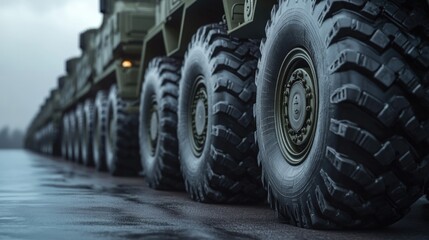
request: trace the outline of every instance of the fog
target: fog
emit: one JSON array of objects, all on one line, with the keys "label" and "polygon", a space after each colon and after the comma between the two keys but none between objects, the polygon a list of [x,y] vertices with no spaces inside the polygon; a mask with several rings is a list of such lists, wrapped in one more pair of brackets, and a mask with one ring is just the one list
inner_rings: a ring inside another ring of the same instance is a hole
[{"label": "fog", "polygon": [[88,28],[98,27],[101,23],[101,16],[99,12],[99,0],[0,0],[0,7],[0,129],[6,126],[10,129],[25,130],[52,88],[57,86],[57,78],[65,72],[64,61],[68,58],[79,55],[78,40],[78,34]]},{"label": "fog", "polygon": [[22,148],[23,146],[24,131],[18,130],[10,131],[7,127],[3,127],[5,128],[0,129],[0,149],[13,149]]}]

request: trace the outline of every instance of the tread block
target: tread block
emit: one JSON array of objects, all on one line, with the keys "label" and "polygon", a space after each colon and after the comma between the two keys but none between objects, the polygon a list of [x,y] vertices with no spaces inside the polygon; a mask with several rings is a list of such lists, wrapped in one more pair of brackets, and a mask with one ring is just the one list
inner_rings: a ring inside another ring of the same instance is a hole
[{"label": "tread block", "polygon": [[[252,109],[255,98],[255,92],[254,73],[256,69],[257,60],[260,55],[257,45],[257,41],[244,41],[228,35],[226,26],[222,24],[212,24],[200,28],[194,36],[185,55],[185,67],[188,54],[195,47],[203,50],[209,64],[210,78],[214,86],[213,91],[209,94],[214,102],[211,108],[213,115],[213,124],[208,128],[211,145],[209,148],[209,158],[205,159],[205,166],[210,174],[203,179],[186,181],[187,190],[195,200],[206,202],[234,203],[241,202],[256,202],[265,197],[265,193],[262,188],[261,177],[261,171],[257,164],[256,157],[254,133],[255,124],[253,118]],[[204,171],[201,175],[206,175]]]},{"label": "tread block", "polygon": [[335,119],[331,119],[330,131],[337,135],[342,137],[354,143],[371,154],[384,166],[390,165],[390,164],[394,159],[394,150],[389,142],[383,144],[378,141],[372,134],[360,128],[355,124],[349,121],[345,120],[339,121]]},{"label": "tread block", "polygon": [[326,157],[330,162],[338,171],[347,176],[362,186],[366,186],[375,181],[374,177],[363,165],[356,163],[356,161],[350,159],[345,155],[338,153],[334,148],[328,147],[326,151]]},{"label": "tread block", "polygon": [[352,190],[341,187],[339,183],[337,183],[331,178],[329,176],[322,168],[320,174],[324,181],[326,189],[327,189],[330,196],[339,201],[343,204],[351,208],[358,214],[362,216],[367,215],[374,214],[375,210],[372,208],[370,203],[363,200],[361,196],[360,196]]},{"label": "tread block", "polygon": [[333,221],[342,223],[342,225],[349,225],[356,224],[355,222],[349,214],[339,209],[332,206],[325,198],[319,186],[316,186],[315,194],[320,211],[326,216]]}]

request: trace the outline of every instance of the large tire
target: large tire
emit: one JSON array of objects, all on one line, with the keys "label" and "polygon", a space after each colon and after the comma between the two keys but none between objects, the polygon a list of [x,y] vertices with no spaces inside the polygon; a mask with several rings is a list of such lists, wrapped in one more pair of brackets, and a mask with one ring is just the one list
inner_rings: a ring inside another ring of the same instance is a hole
[{"label": "large tire", "polygon": [[81,148],[81,153],[82,163],[86,166],[94,166],[93,147],[93,141],[92,143],[94,128],[94,104],[92,99],[88,99],[84,104],[81,110],[82,112],[82,121]]},{"label": "large tire", "polygon": [[65,115],[62,118],[62,125],[61,150],[61,154],[62,158],[67,159],[68,153],[67,154],[68,146],[68,133],[69,135],[68,128],[69,128],[68,117],[69,116]]},{"label": "large tire", "polygon": [[51,155],[58,157],[62,156],[62,143],[61,145],[62,137],[62,124],[60,123],[53,123],[52,126],[52,137],[51,142],[52,140],[51,147]]},{"label": "large tire", "polygon": [[71,112],[69,112],[67,116],[69,129],[69,133],[67,137],[68,149],[67,151],[68,155],[68,160],[73,161],[74,159],[74,145],[76,134],[76,123],[74,113],[72,110]]},{"label": "large tire", "polygon": [[111,175],[116,176],[134,176],[139,174],[141,170],[138,139],[138,113],[131,113],[127,112],[127,108],[133,104],[135,104],[135,101],[127,101],[118,97],[117,86],[112,86],[109,93],[108,100],[107,110],[106,114],[107,118],[106,139],[106,158],[107,168]]},{"label": "large tire", "polygon": [[74,162],[79,163],[83,162],[82,161],[82,152],[81,145],[83,133],[83,106],[79,104],[74,111],[75,124],[74,137],[74,147],[73,145],[74,153]]},{"label": "large tire", "polygon": [[139,132],[141,161],[145,174],[145,180],[151,188],[163,190],[180,190],[184,189],[184,184],[180,169],[180,163],[178,157],[177,126],[177,109],[178,87],[181,63],[174,59],[164,57],[155,59],[150,62],[145,74],[144,81],[141,92],[140,107],[140,128]]},{"label": "large tire", "polygon": [[51,138],[51,124],[49,124],[42,128],[42,153],[48,155],[50,154]]},{"label": "large tire", "polygon": [[[272,19],[267,27],[267,38],[261,45],[262,56],[258,67],[256,115],[259,156],[263,171],[264,184],[268,191],[270,205],[290,224],[308,228],[371,228],[389,225],[401,219],[408,211],[411,204],[421,197],[428,172],[429,148],[428,116],[427,112],[429,96],[428,80],[429,52],[427,27],[422,29],[413,19],[415,10],[396,5],[391,1],[299,1],[283,1],[273,9]],[[302,99],[294,88],[296,83],[306,87]],[[311,120],[302,126],[294,123],[295,119]],[[283,111],[284,106],[292,106]]]},{"label": "large tire", "polygon": [[106,122],[107,100],[107,94],[103,91],[99,91],[96,96],[95,101],[93,112],[94,122],[94,132],[92,136],[93,155],[94,163],[96,170],[101,171],[107,171],[106,160],[106,148],[105,144],[106,140]]},{"label": "large tire", "polygon": [[231,203],[247,203],[260,201],[266,197],[266,192],[261,188],[260,170],[257,165],[254,138],[255,125],[252,113],[252,106],[255,100],[254,72],[256,67],[259,50],[254,43],[238,40],[227,35],[225,26],[214,24],[200,28],[193,37],[185,56],[180,83],[179,96],[178,133],[181,165],[187,191],[193,199],[202,202]]}]

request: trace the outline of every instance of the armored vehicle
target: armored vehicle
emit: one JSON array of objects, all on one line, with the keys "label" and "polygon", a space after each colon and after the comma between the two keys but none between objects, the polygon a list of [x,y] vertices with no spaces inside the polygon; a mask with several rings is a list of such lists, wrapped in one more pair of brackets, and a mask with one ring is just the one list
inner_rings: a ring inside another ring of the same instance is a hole
[{"label": "armored vehicle", "polygon": [[33,150],[62,157],[118,175],[135,175],[143,170],[147,184],[154,189],[173,190],[186,189],[193,200],[210,203],[251,203],[266,200],[284,221],[300,227],[324,229],[341,228],[373,228],[391,224],[402,218],[414,202],[424,194],[429,174],[429,9],[427,1],[375,0],[225,0],[221,1],[183,0],[140,1],[135,0],[102,0],[100,5],[104,18],[100,28],[86,31],[80,35],[81,56],[66,61],[66,75],[59,78],[57,89],[53,90],[28,129],[26,146]]}]

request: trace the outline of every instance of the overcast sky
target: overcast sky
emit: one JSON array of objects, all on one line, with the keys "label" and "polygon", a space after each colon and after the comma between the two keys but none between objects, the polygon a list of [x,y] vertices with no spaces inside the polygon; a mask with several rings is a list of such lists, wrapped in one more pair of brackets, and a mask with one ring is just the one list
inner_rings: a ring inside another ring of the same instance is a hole
[{"label": "overcast sky", "polygon": [[57,86],[57,78],[65,72],[64,62],[68,58],[80,55],[80,50],[78,46],[78,34],[88,28],[97,28],[101,23],[101,15],[99,11],[99,0],[0,0],[0,128],[6,125],[14,129],[25,130],[42,103],[52,89]]}]

